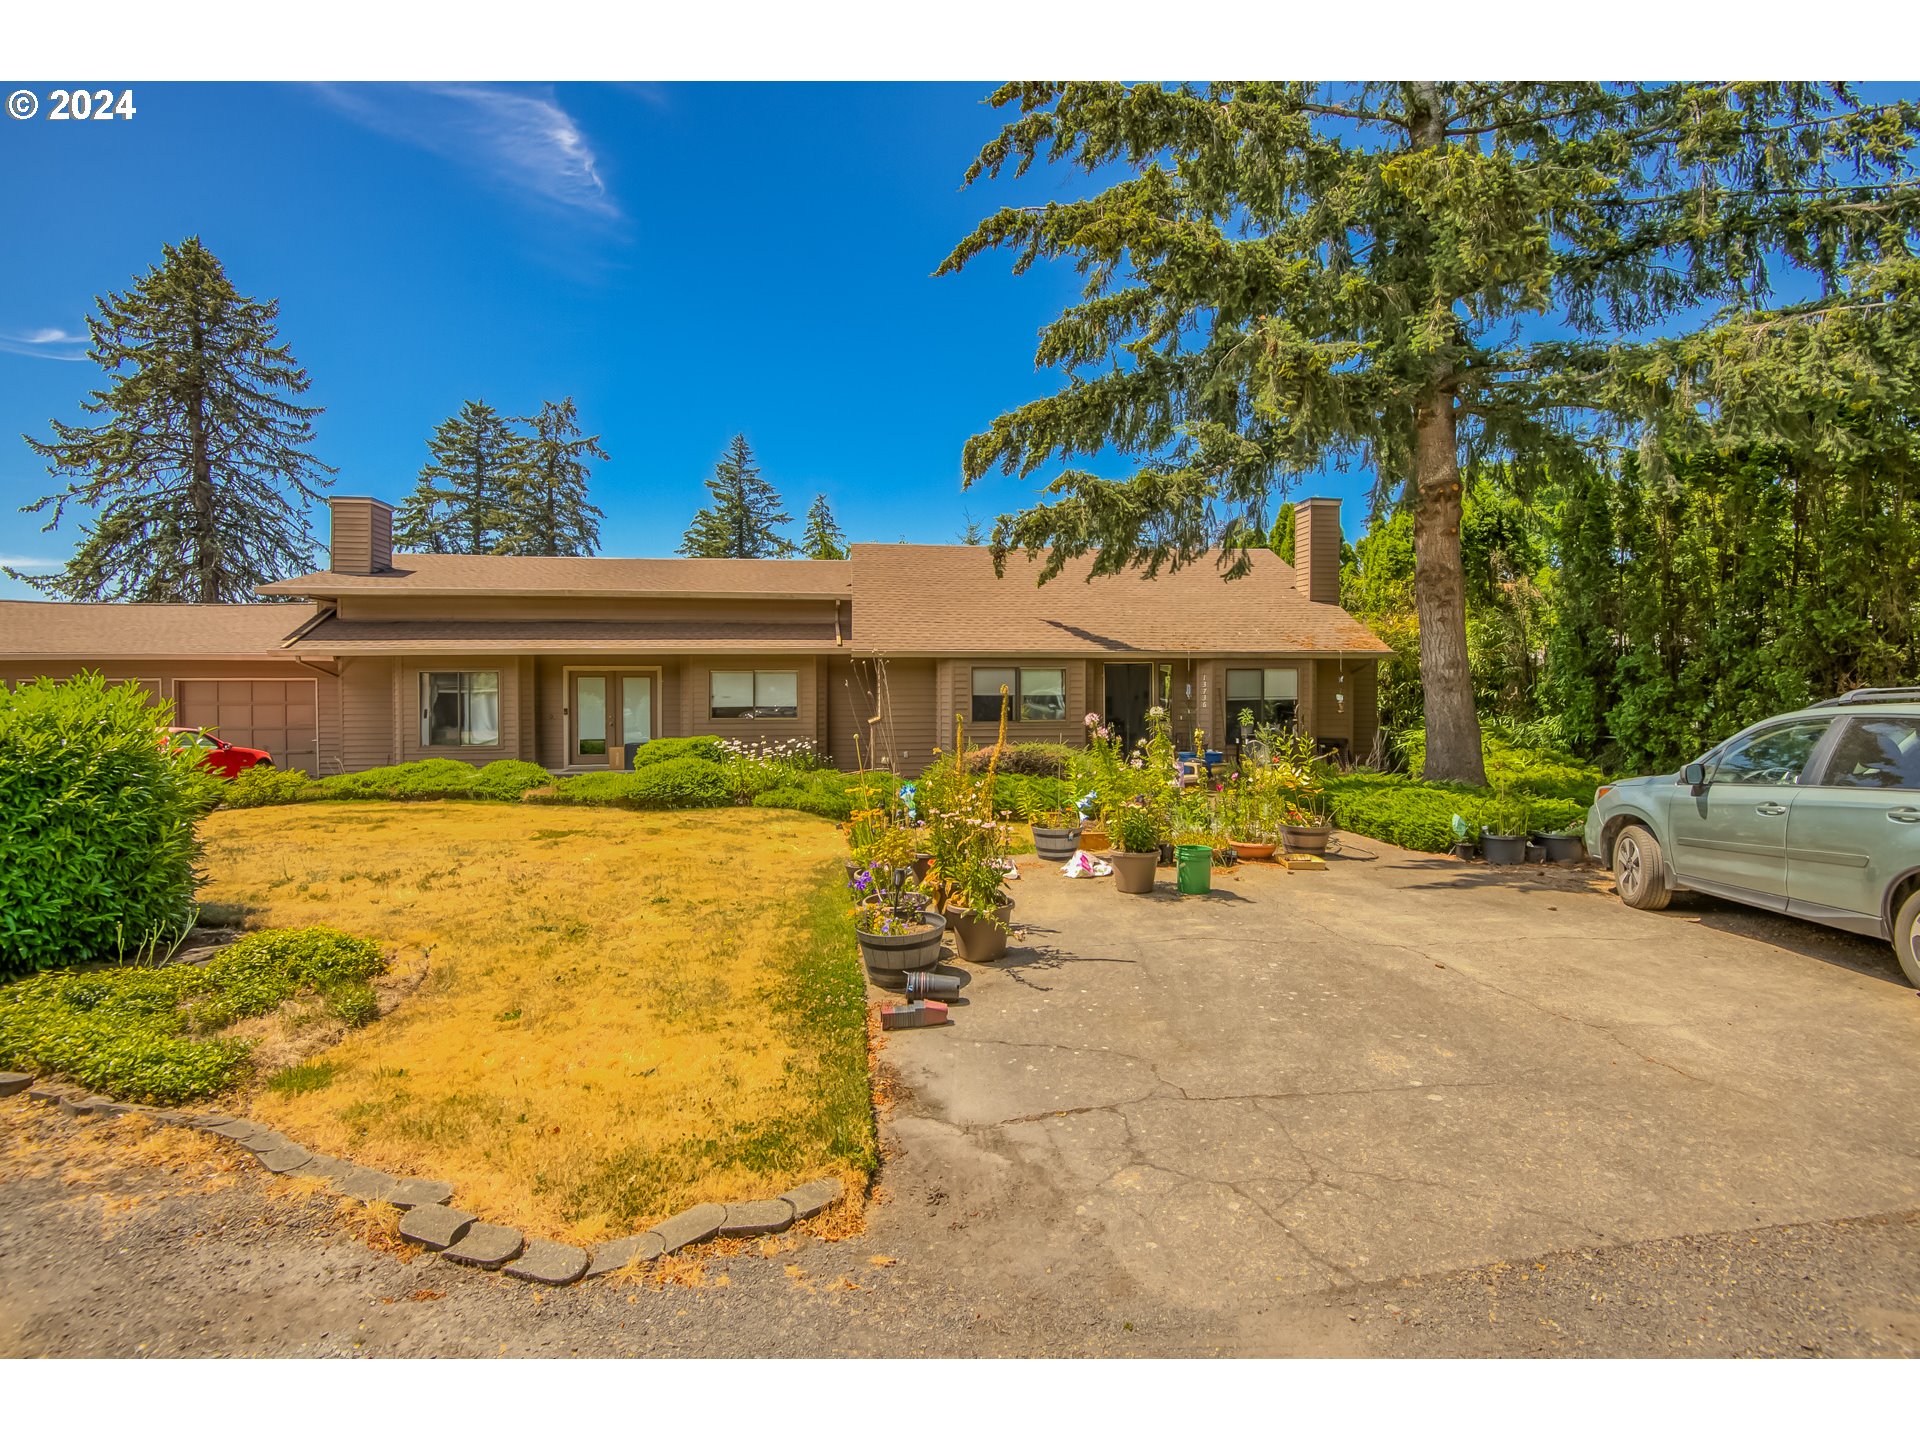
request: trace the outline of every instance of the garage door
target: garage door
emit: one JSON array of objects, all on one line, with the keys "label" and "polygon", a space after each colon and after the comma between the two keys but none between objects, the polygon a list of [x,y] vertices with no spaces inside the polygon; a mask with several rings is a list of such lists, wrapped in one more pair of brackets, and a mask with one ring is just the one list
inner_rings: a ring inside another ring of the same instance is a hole
[{"label": "garage door", "polygon": [[176,684],[177,725],[209,729],[229,743],[265,749],[279,768],[317,773],[317,691],[313,680],[180,680]]}]

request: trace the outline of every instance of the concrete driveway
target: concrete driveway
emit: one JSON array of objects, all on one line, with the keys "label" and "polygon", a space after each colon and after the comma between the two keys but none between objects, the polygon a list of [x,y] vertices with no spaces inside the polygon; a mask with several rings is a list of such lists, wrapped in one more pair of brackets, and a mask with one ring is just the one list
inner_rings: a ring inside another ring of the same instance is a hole
[{"label": "concrete driveway", "polygon": [[1016,889],[1026,940],[1001,966],[973,967],[952,1027],[889,1035],[883,1053],[898,1092],[889,1119],[888,1195],[925,1219],[948,1218],[942,1258],[956,1284],[1021,1305],[1023,1294],[1095,1313],[1177,1316],[1245,1351],[1298,1349],[1299,1297],[1545,1254],[1906,1211],[1920,1205],[1920,1110],[1910,1102],[1920,1058],[1920,1004],[1881,945],[1708,901],[1681,901],[1663,915],[1628,910],[1596,872],[1495,871],[1353,838],[1322,874],[1254,864],[1220,874],[1209,898],[1175,896],[1166,871],[1155,895],[1131,898],[1032,861]]}]

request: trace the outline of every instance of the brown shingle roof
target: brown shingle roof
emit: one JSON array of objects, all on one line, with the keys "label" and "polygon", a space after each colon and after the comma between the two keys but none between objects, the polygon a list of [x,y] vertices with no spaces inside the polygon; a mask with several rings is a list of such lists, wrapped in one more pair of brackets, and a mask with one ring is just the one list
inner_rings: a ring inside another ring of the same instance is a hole
[{"label": "brown shingle roof", "polygon": [[515,651],[521,652],[830,651],[836,647],[832,622],[796,624],[716,622],[463,621],[426,619],[418,621],[369,621],[328,619],[303,636],[296,649],[307,652],[350,654],[429,650],[448,653]]},{"label": "brown shingle roof", "polygon": [[311,606],[295,604],[83,604],[31,601],[0,601],[0,657],[76,656],[85,657],[203,657],[223,655],[255,656],[279,650],[282,641],[315,613]]},{"label": "brown shingle roof", "polygon": [[796,597],[845,597],[852,579],[852,565],[846,561],[435,555],[395,554],[392,570],[365,576],[322,571],[258,587],[261,594],[328,597],[355,594],[565,596]]},{"label": "brown shingle roof", "polygon": [[1215,556],[1148,579],[1139,571],[1087,579],[1092,560],[1076,561],[1043,587],[1035,584],[1042,564],[1017,554],[1007,557],[1005,578],[996,577],[990,553],[982,547],[858,544],[851,547],[859,650],[902,654],[988,653],[1059,654],[1291,653],[1298,651],[1390,652],[1389,647],[1339,606],[1309,602],[1294,586],[1294,570],[1275,556],[1256,555],[1250,575],[1223,581]]}]

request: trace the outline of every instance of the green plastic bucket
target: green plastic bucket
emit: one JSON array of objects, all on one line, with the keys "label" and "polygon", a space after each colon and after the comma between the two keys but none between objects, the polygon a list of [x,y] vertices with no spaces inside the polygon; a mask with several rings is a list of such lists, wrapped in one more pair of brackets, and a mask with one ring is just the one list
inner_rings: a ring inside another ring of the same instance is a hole
[{"label": "green plastic bucket", "polygon": [[1177,870],[1177,889],[1182,894],[1205,894],[1210,892],[1210,878],[1212,851],[1209,845],[1180,845],[1175,847]]}]

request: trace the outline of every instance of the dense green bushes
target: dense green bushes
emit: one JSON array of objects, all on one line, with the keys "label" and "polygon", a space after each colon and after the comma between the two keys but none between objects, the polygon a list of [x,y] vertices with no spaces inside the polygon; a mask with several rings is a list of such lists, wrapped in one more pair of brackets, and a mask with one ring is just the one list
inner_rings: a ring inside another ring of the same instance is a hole
[{"label": "dense green bushes", "polygon": [[109,686],[96,674],[63,683],[41,680],[0,692],[0,975],[131,955],[175,938],[190,926],[197,845],[193,828],[218,783],[198,765],[198,751],[160,743],[167,715],[150,707],[146,692],[131,684]]},{"label": "dense green bushes", "polygon": [[255,767],[227,782],[220,793],[221,802],[232,809],[320,800],[422,801],[456,799],[517,800],[529,789],[550,784],[554,778],[539,765],[519,760],[500,760],[481,767],[450,758],[438,758],[313,779],[299,771],[280,771]]},{"label": "dense green bushes", "polygon": [[[995,771],[998,775],[1033,777],[1069,781],[1086,753],[1078,747],[1055,743],[1023,742],[1004,747]],[[970,750],[965,761],[969,771],[984,771],[994,752],[990,746]]]},{"label": "dense green bushes", "polygon": [[257,932],[228,947],[207,964],[63,971],[34,977],[0,989],[0,1066],[61,1075],[120,1098],[171,1104],[213,1095],[239,1079],[247,1064],[249,1045],[216,1033],[238,1020],[268,1013],[288,1001],[307,995],[347,1024],[364,1024],[378,1013],[371,981],[386,964],[375,945],[326,927]]},{"label": "dense green bushes", "polygon": [[[1490,726],[1482,739],[1488,781],[1492,788],[1523,791],[1531,795],[1569,800],[1584,806],[1592,804],[1597,787],[1607,778],[1604,772],[1564,751],[1548,746],[1524,746],[1513,743]],[[1422,729],[1402,733],[1397,739],[1411,776],[1421,778],[1424,769],[1425,737]]]},{"label": "dense green bushes", "polygon": [[687,755],[640,766],[629,772],[598,772],[560,778],[549,790],[536,791],[525,798],[537,803],[604,805],[653,810],[709,808],[733,803],[733,797],[723,768],[715,762]]},{"label": "dense green bushes", "polygon": [[[1493,807],[1501,803],[1502,792],[1416,780],[1403,775],[1358,771],[1327,780],[1325,792],[1332,823],[1340,829],[1377,838],[1408,849],[1438,853],[1447,850],[1455,841],[1450,822],[1457,812],[1477,832]],[[1527,829],[1555,831],[1579,828],[1584,823],[1585,806],[1577,801],[1508,790],[1504,795],[1525,805]]]},{"label": "dense green bushes", "polygon": [[635,769],[674,760],[690,758],[718,764],[724,757],[723,745],[718,737],[700,736],[656,739],[641,745],[636,749],[633,765]]}]

